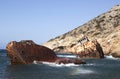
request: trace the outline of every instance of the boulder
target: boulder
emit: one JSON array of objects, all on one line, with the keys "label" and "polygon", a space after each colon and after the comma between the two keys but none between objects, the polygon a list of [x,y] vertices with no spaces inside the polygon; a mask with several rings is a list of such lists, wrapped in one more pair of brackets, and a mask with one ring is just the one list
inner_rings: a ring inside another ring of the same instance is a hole
[{"label": "boulder", "polygon": [[[58,58],[55,53],[55,52],[48,48],[47,47],[35,44],[33,41],[29,40],[25,40],[23,41],[18,42],[14,41],[13,41],[9,43],[8,44],[6,48],[8,57],[10,58],[11,64],[29,64],[35,62],[33,61],[44,62],[53,62],[57,63],[58,62],[67,64],[68,63],[82,64],[83,62],[83,64],[85,63],[80,60],[74,59],[72,59]],[[68,61],[69,59],[69,63]]]}]

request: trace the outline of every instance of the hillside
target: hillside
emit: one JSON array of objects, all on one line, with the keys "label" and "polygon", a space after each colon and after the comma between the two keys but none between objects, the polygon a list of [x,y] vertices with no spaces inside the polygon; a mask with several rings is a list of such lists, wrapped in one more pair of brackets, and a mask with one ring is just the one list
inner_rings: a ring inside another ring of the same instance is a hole
[{"label": "hillside", "polygon": [[108,11],[98,16],[84,24],[76,28],[71,31],[69,31],[69,32],[55,38],[50,40],[47,42],[43,44],[43,45],[48,47],[52,49],[53,49],[59,46],[71,46],[72,44],[76,44],[80,38],[80,34],[84,34],[85,35],[90,39],[97,39],[97,40],[101,45],[103,49],[104,53],[105,54],[112,55],[116,57],[120,57],[120,47],[119,49],[120,43],[120,34],[119,36],[120,32],[120,5],[117,5],[113,7]]}]

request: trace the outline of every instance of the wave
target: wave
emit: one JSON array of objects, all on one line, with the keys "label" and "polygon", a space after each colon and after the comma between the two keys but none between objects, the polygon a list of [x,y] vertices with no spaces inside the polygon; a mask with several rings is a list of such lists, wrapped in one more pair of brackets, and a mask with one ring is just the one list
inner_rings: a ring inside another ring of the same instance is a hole
[{"label": "wave", "polygon": [[[60,54],[56,55],[59,57],[72,58],[77,58],[77,55],[63,55],[65,54],[61,55],[63,54],[58,55]],[[120,58],[113,57],[112,55],[105,55],[105,59],[114,59],[115,60],[116,59],[120,59]]]},{"label": "wave", "polygon": [[116,58],[111,55],[105,55],[106,60],[107,59],[111,59],[116,60],[120,59],[120,58]]},{"label": "wave", "polygon": [[[77,75],[84,74],[88,74],[97,73],[95,71],[88,69],[83,68],[83,67],[82,63],[81,65],[77,65],[73,63],[65,64],[59,64],[48,62],[39,62],[35,61],[32,63],[39,65],[44,64],[42,65],[46,65],[52,67],[61,67],[59,68],[66,67],[70,67],[72,69],[69,71],[69,75]],[[88,65],[92,66],[94,64],[85,64]]]},{"label": "wave", "polygon": [[[68,55],[70,54],[67,55],[61,54],[56,55],[59,57],[72,58],[77,58],[77,55],[73,54],[75,55],[72,54]],[[105,55],[105,59],[120,59],[120,58],[113,57],[112,55]]]},{"label": "wave", "polygon": [[72,58],[76,58],[78,56],[74,55],[58,55],[56,56],[61,57]]},{"label": "wave", "polygon": [[34,61],[33,64],[42,64],[47,65],[53,67],[67,67],[76,66],[80,66],[73,63],[66,64],[60,63],[62,64],[57,64],[53,62],[44,62]]}]

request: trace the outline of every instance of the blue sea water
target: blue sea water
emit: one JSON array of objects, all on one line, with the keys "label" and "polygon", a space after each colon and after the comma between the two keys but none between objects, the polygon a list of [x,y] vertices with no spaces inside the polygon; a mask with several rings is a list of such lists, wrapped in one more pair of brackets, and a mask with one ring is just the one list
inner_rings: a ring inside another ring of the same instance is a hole
[{"label": "blue sea water", "polygon": [[[45,62],[42,64],[34,62],[32,63],[34,64],[22,65],[11,65],[9,61],[9,60],[6,55],[6,51],[5,50],[1,50],[0,53],[0,79],[120,79],[120,60],[119,58],[115,58],[111,56],[107,56],[103,59],[84,59],[84,60],[87,64],[76,65],[72,63],[68,64],[63,64],[57,65],[59,64]],[[74,58],[77,56],[73,55],[57,55],[60,57],[65,57]]]}]

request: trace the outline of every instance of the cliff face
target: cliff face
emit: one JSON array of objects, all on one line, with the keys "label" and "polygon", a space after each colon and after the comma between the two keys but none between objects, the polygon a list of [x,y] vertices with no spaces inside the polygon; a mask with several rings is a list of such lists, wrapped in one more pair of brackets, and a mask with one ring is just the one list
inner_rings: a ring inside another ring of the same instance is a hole
[{"label": "cliff face", "polygon": [[43,45],[48,47],[52,49],[53,49],[60,46],[70,46],[74,44],[77,44],[79,39],[80,39],[80,34],[84,34],[85,35],[92,40],[93,39],[97,39],[98,43],[99,42],[103,49],[104,54],[112,55],[116,57],[120,57],[120,48],[119,50],[120,42],[120,34],[119,36],[120,32],[120,5],[116,5],[107,12],[100,15],[91,20],[83,25],[76,28],[75,29],[53,39],[52,39],[45,43]]}]

